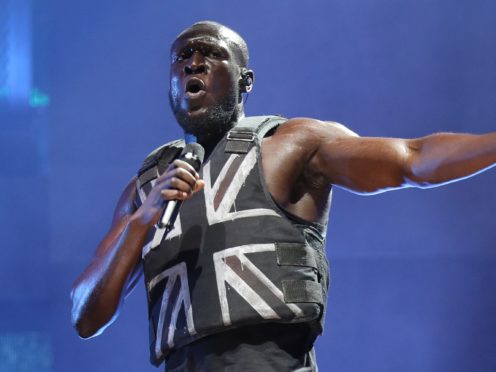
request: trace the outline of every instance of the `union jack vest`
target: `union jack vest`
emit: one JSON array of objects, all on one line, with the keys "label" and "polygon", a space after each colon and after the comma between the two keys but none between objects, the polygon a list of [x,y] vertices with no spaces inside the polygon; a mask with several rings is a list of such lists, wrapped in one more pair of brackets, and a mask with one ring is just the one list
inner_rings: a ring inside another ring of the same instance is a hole
[{"label": "union jack vest", "polygon": [[[260,147],[262,139],[287,119],[276,116],[246,117],[225,135],[198,172],[206,186],[183,203],[173,228],[156,248],[151,248],[155,230],[151,232],[142,254],[148,303],[151,362],[158,366],[172,350],[206,336],[234,328],[267,322],[280,322],[284,323],[307,322],[316,338],[322,332],[329,277],[328,264],[325,253],[325,225],[307,222],[287,213],[273,200],[265,184],[260,156]],[[149,154],[138,174],[136,207],[140,206],[153,186],[155,180],[182,151],[185,143],[180,140],[169,143]]]}]

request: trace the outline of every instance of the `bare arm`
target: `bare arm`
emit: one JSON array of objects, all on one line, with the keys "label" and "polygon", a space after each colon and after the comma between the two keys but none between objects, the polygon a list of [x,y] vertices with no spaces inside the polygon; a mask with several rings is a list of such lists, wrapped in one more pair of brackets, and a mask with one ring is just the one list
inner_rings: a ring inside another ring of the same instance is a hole
[{"label": "bare arm", "polygon": [[359,137],[335,123],[320,124],[318,132],[321,139],[311,160],[311,164],[318,169],[328,178],[329,182],[357,193],[370,194],[383,192],[389,190],[408,187],[418,187],[423,188],[434,187],[468,177],[493,166],[496,161],[496,132],[483,135],[440,133],[416,139],[372,138]]},{"label": "bare arm", "polygon": [[140,248],[144,242],[149,228],[146,224],[140,222],[139,218],[133,217],[134,212],[133,201],[136,192],[133,179],[126,187],[117,205],[110,230],[98,246],[92,261],[75,282],[71,294],[73,303],[72,314],[72,321],[81,337],[86,338],[100,333],[109,324],[113,321],[124,295],[128,282],[132,282],[131,278],[133,271],[138,271],[140,252]]},{"label": "bare arm", "polygon": [[338,123],[321,121],[307,118],[294,118],[281,125],[272,136],[264,138],[261,151],[264,174],[269,191],[278,204],[287,211],[307,221],[323,222],[327,219],[329,202],[329,192],[333,184],[359,194],[373,194],[396,189],[410,187],[428,188],[467,177],[490,167],[496,162],[496,133],[484,135],[452,134],[442,133],[411,140],[388,138],[369,138],[361,137]]},{"label": "bare arm", "polygon": [[86,338],[100,334],[116,317],[120,306],[125,295],[132,287],[136,281],[136,277],[140,272],[141,252],[149,231],[159,217],[165,200],[183,200],[191,195],[196,184],[195,191],[199,189],[198,175],[188,164],[177,160],[158,180],[142,206],[136,210],[133,203],[136,193],[135,178],[129,183],[122,194],[115,211],[113,220],[110,230],[98,246],[92,261],[72,286],[71,296],[73,304],[72,311],[72,321],[80,336]]}]

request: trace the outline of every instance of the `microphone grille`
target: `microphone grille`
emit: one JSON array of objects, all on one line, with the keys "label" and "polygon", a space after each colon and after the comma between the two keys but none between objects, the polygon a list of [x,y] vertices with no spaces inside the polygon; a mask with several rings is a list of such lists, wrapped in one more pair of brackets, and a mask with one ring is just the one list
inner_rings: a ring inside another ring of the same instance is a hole
[{"label": "microphone grille", "polygon": [[203,163],[205,154],[205,150],[204,149],[200,144],[196,143],[188,143],[184,148],[181,154],[181,157],[186,154],[191,153],[197,158],[200,163],[200,165]]}]

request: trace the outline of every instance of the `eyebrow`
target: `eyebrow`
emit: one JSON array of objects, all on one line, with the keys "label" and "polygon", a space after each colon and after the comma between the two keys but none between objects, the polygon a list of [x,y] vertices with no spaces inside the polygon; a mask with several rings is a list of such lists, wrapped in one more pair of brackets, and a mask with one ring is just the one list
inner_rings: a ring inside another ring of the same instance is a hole
[{"label": "eyebrow", "polygon": [[[213,47],[218,47],[222,48],[226,50],[230,50],[229,45],[225,40],[221,38],[217,38],[206,36],[197,36],[199,37],[190,38],[186,40],[181,40],[184,44],[181,48],[189,45],[193,45],[197,43],[201,43],[206,44]],[[171,51],[178,48],[177,43],[176,45],[177,39],[176,42],[174,42],[172,46]]]}]

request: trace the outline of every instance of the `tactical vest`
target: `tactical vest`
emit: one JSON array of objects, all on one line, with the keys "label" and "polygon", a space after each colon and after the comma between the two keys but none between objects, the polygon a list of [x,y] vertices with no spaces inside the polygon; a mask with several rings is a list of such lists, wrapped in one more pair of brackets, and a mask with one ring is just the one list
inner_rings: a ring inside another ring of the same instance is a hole
[{"label": "tactical vest", "polygon": [[[265,184],[260,156],[260,144],[263,137],[287,119],[272,116],[244,118],[220,141],[199,172],[200,176],[205,182],[205,188],[183,203],[173,228],[158,247],[151,249],[152,231],[143,250],[144,275],[148,299],[151,362],[158,366],[172,349],[188,344],[197,339],[233,328],[266,322],[308,322],[314,337],[322,332],[328,284],[328,265],[325,253],[325,226],[303,221],[282,210],[271,197]],[[148,156],[138,174],[137,185],[138,192],[137,207],[142,203],[153,186],[154,181],[181,152],[184,141],[174,141],[163,146]]]}]

